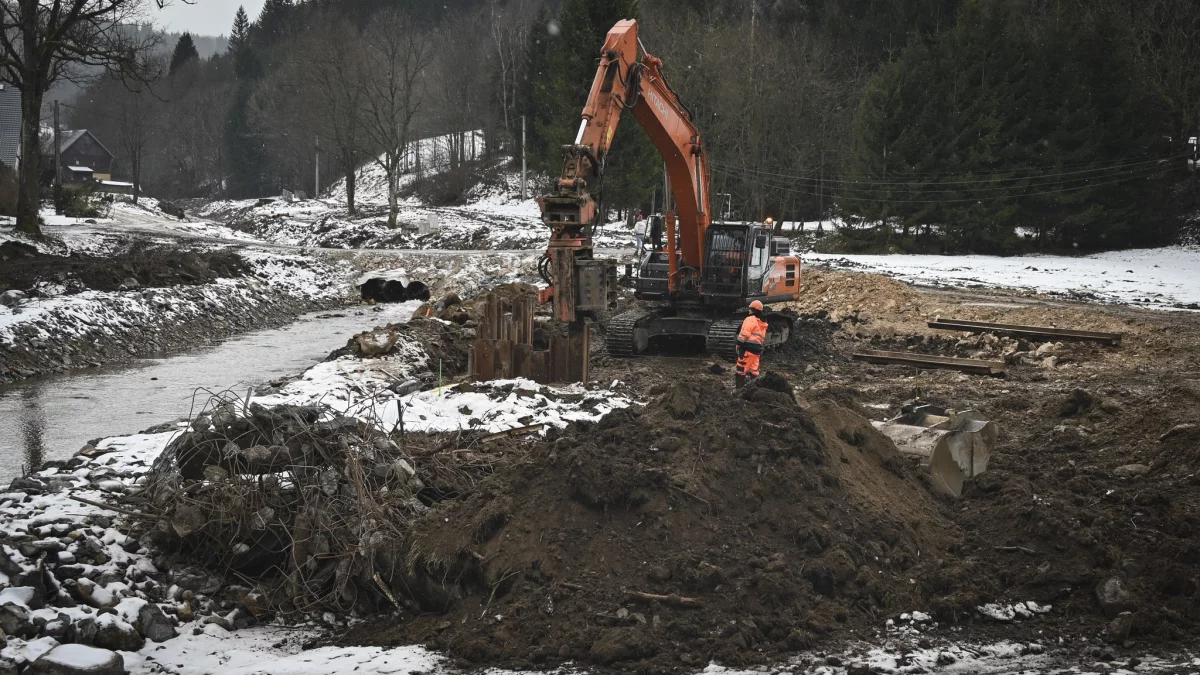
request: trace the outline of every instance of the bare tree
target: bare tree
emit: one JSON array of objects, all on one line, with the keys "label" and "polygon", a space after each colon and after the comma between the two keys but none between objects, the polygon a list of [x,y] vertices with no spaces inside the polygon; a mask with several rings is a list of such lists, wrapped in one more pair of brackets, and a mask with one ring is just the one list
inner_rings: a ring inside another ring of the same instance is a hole
[{"label": "bare tree", "polygon": [[302,106],[308,125],[332,153],[343,170],[346,188],[348,215],[355,215],[355,184],[358,165],[362,156],[364,115],[362,109],[366,96],[362,46],[358,32],[344,19],[335,19],[331,16],[323,25],[329,25],[328,29],[315,32],[302,43],[297,61],[307,85],[303,93],[309,105]]},{"label": "bare tree", "polygon": [[143,0],[4,0],[0,5],[0,78],[22,92],[20,185],[17,215],[17,229],[33,236],[42,236],[38,219],[40,163],[37,149],[43,96],[52,84],[62,79],[80,80],[82,67],[102,68],[115,75],[128,79],[147,82],[151,66],[145,58],[160,39],[158,33],[135,31],[131,25],[141,14]]},{"label": "bare tree", "polygon": [[134,204],[138,203],[142,185],[142,178],[148,146],[158,130],[157,119],[160,101],[151,93],[146,85],[134,85],[120,96],[114,109],[120,146],[129,164],[130,177],[133,184],[132,196]]},{"label": "bare tree", "polygon": [[382,153],[375,158],[384,171],[388,185],[389,207],[388,226],[397,227],[399,178],[403,156],[410,140],[413,120],[421,106],[422,100],[420,81],[423,73],[432,60],[432,50],[422,31],[397,9],[385,9],[376,14],[364,34],[366,75],[363,87],[364,132],[371,147]]},{"label": "bare tree", "polygon": [[509,114],[516,106],[516,95],[523,69],[530,23],[532,19],[534,5],[523,0],[511,0],[503,5],[497,0],[489,0],[487,8],[488,33],[491,41],[491,49],[494,53],[499,100],[505,132],[511,135],[514,131]]}]

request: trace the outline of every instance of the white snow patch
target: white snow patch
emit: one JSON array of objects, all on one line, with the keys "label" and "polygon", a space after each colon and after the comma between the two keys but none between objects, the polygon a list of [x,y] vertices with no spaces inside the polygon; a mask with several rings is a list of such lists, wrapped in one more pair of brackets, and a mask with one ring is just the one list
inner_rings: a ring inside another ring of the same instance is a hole
[{"label": "white snow patch", "polygon": [[1046,294],[1095,299],[1106,302],[1200,309],[1200,289],[1200,247],[1174,247],[1114,251],[1078,257],[1039,255],[1006,257],[975,255],[953,256],[923,255],[856,255],[803,253],[805,263],[884,274],[911,283],[936,286],[1010,288]]}]

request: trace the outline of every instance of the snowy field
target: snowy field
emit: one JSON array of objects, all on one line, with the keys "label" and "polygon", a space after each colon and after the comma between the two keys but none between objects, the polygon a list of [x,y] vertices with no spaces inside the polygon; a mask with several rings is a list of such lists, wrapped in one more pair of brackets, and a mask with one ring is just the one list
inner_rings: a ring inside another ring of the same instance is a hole
[{"label": "snowy field", "polygon": [[952,256],[924,255],[856,255],[805,253],[801,256],[805,263],[826,267],[884,274],[913,284],[960,288],[1008,288],[1070,298],[1162,308],[1200,309],[1200,247],[1176,247],[1115,251],[1075,257],[1043,255],[1004,257],[976,255]]}]

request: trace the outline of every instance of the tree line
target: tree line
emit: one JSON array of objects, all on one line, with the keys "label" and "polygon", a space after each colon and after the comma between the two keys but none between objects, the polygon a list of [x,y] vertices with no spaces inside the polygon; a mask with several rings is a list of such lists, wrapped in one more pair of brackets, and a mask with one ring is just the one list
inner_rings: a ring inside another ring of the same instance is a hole
[{"label": "tree line", "polygon": [[[444,150],[459,173],[479,171],[462,147],[472,130],[482,130],[486,165],[520,161],[523,117],[529,164],[542,179],[558,174],[561,145],[572,139],[606,31],[620,18],[638,18],[646,48],[664,60],[666,74],[702,131],[711,158],[715,217],[835,222],[841,245],[851,248],[1003,252],[1032,247],[1096,249],[1170,242],[1183,215],[1194,209],[1196,189],[1187,161],[1200,119],[1200,8],[1189,0],[755,0],[468,0],[434,3],[411,0],[269,0],[258,17],[234,16],[227,52],[201,59],[184,35],[158,77],[131,86],[128,77],[97,80],[77,102],[69,121],[115,143],[119,165],[142,191],[166,197],[253,197],[314,188],[314,162],[319,144],[322,177],[344,177],[350,210],[354,211],[354,168],[373,161],[387,178],[393,223],[402,172],[416,168],[408,150],[413,139],[446,134],[461,140]],[[608,160],[603,202],[610,209],[644,211],[662,203],[662,163],[631,116],[624,120]]]}]

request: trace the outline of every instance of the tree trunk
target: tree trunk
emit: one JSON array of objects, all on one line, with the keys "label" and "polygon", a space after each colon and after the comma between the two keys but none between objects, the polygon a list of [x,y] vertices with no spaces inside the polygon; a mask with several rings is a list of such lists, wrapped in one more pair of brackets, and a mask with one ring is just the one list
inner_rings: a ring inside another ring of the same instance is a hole
[{"label": "tree trunk", "polygon": [[345,179],[347,199],[348,215],[352,216],[356,214],[355,201],[356,179],[356,171],[353,165],[353,160],[349,160],[346,165]]},{"label": "tree trunk", "polygon": [[388,200],[389,206],[388,227],[394,230],[397,226],[398,208],[398,158],[390,153],[385,161],[387,165],[386,170],[388,186]]},{"label": "tree trunk", "polygon": [[140,190],[140,172],[141,164],[140,159],[135,156],[131,161],[133,177],[133,204],[137,205],[138,203]]},{"label": "tree trunk", "polygon": [[39,221],[40,181],[40,159],[39,142],[40,112],[42,100],[42,94],[35,85],[25,89],[22,93],[21,145],[19,171],[19,188],[16,227],[17,231],[39,238],[42,236]]}]

